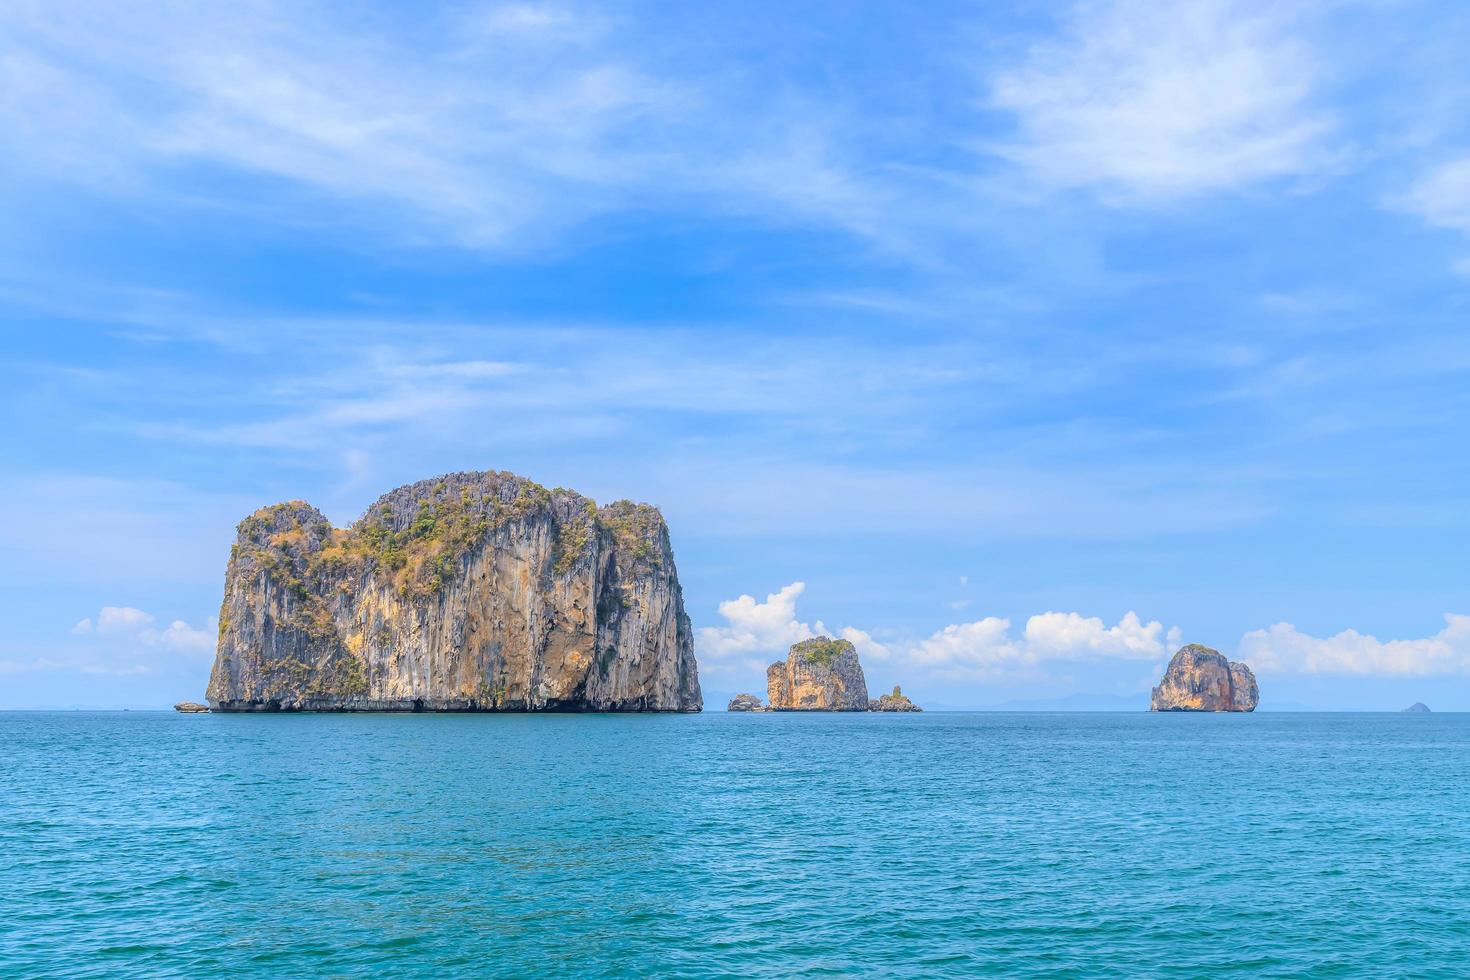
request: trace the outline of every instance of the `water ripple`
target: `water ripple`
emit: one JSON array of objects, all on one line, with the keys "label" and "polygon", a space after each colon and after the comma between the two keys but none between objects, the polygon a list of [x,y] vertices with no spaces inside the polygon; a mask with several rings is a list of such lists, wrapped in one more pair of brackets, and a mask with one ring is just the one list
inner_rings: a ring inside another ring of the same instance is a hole
[{"label": "water ripple", "polygon": [[692,716],[180,716],[169,713],[5,713],[0,726],[0,976],[47,977],[232,975],[561,976],[1254,976],[1463,975],[1470,946],[1470,717],[1371,715],[1152,716],[1148,715]]}]

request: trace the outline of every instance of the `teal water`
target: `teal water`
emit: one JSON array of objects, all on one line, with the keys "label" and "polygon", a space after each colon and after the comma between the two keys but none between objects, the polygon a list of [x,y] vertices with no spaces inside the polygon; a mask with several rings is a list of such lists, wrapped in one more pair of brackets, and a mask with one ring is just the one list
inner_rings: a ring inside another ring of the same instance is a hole
[{"label": "teal water", "polygon": [[170,713],[0,713],[0,976],[167,976],[724,975],[1451,976],[1470,972],[1470,716],[1038,714],[586,716],[183,716]]}]

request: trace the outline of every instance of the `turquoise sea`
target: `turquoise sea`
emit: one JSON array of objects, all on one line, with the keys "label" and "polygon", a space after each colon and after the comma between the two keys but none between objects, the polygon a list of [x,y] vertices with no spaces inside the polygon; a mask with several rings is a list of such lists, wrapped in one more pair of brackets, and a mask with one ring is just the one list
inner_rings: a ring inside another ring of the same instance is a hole
[{"label": "turquoise sea", "polygon": [[405,715],[182,716],[171,713],[0,713],[0,977],[335,976],[774,976],[807,975],[1052,976],[1457,976],[1470,969],[1470,716],[1042,714],[583,716]]}]

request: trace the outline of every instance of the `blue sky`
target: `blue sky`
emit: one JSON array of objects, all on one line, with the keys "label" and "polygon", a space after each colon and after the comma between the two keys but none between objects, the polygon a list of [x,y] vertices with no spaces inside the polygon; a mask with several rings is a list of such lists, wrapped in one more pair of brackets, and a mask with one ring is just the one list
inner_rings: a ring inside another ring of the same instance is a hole
[{"label": "blue sky", "polygon": [[763,687],[763,664],[818,628],[855,638],[874,689],[899,682],[922,702],[963,707],[1042,701],[1139,706],[1175,644],[1200,641],[1255,665],[1267,707],[1470,709],[1470,593],[1467,589],[1470,251],[1470,8],[1435,1],[950,3],[284,5],[246,1],[228,6],[158,3],[120,18],[111,4],[7,3],[0,12],[0,395],[7,409],[0,468],[0,707],[160,705],[202,693],[233,524],[260,504],[303,497],[345,523],[390,487],[449,470],[507,469],[596,497],[656,502],[669,519],[709,700]]}]

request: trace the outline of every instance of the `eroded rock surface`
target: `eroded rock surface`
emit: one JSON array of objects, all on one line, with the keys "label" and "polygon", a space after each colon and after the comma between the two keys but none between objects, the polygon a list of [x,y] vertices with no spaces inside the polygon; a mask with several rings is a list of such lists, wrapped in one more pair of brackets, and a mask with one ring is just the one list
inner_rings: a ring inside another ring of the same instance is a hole
[{"label": "eroded rock surface", "polygon": [[856,650],[850,641],[832,639],[824,636],[799,642],[791,647],[787,659],[771,664],[768,670],[768,701],[771,711],[809,710],[816,711],[868,711],[869,702],[865,679]]},{"label": "eroded rock surface", "polygon": [[747,693],[737,694],[728,704],[727,712],[755,712],[768,710],[762,703],[758,696]]},{"label": "eroded rock surface", "polygon": [[241,523],[227,569],[218,648],[206,696],[215,710],[608,710],[698,711],[702,704],[692,639],[664,519],[655,507],[623,501],[603,506],[567,489],[550,490],[508,473],[457,473],[399,488],[380,498],[360,520],[336,529],[319,511],[300,500],[263,508]]},{"label": "eroded rock surface", "polygon": [[869,710],[885,712],[921,712],[922,708],[913,703],[908,697],[902,694],[900,686],[895,685],[893,691],[869,702]]},{"label": "eroded rock surface", "polygon": [[1179,649],[1174,655],[1159,686],[1153,688],[1150,711],[1250,712],[1256,709],[1259,699],[1257,683],[1248,665],[1229,661],[1216,650],[1197,644],[1189,644]]},{"label": "eroded rock surface", "polygon": [[174,710],[181,713],[205,713],[210,711],[210,708],[206,705],[194,702],[186,701],[174,704]]}]

